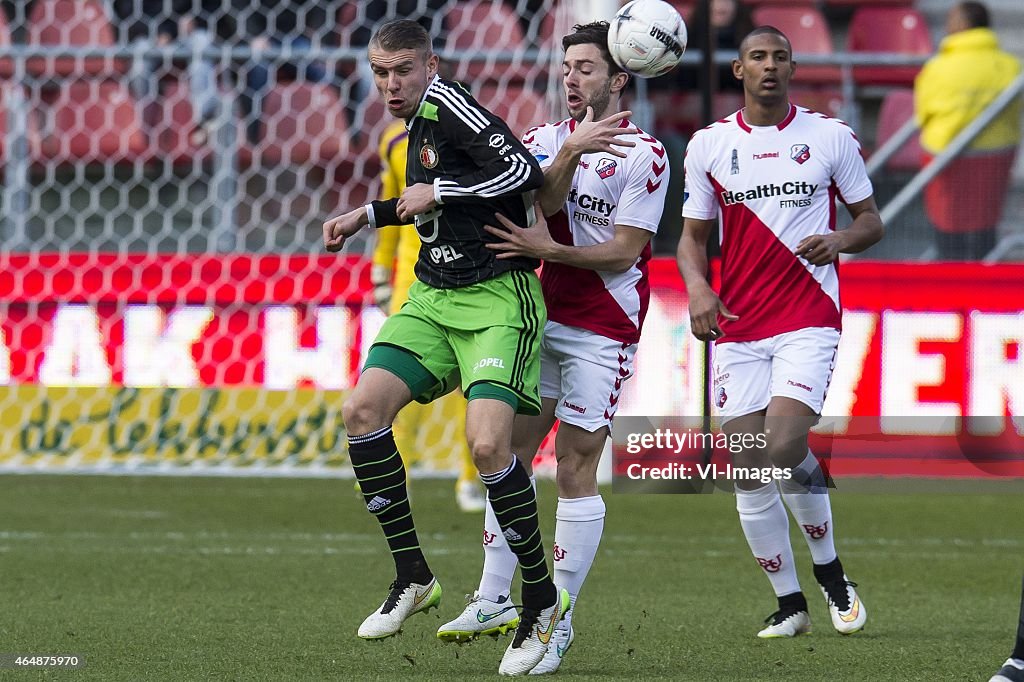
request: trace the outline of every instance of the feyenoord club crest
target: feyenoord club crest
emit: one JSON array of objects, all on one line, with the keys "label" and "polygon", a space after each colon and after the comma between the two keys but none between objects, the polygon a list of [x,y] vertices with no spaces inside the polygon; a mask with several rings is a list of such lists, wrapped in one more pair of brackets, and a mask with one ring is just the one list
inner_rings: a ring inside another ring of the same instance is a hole
[{"label": "feyenoord club crest", "polygon": [[600,160],[595,168],[598,175],[603,179],[607,179],[613,176],[616,170],[617,162],[612,159],[605,158]]},{"label": "feyenoord club crest", "polygon": [[430,169],[434,168],[437,164],[439,159],[437,151],[433,146],[425,142],[420,151],[420,160],[423,167]]},{"label": "feyenoord club crest", "polygon": [[804,144],[796,144],[791,147],[791,158],[799,164],[801,165],[810,159],[810,151],[808,145]]}]

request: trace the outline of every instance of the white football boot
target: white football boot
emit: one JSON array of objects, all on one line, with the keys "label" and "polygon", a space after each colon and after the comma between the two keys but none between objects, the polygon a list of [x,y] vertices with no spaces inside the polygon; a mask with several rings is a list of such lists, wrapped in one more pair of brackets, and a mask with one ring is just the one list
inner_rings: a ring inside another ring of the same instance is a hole
[{"label": "white football boot", "polygon": [[364,639],[379,639],[391,636],[399,632],[405,620],[417,612],[425,612],[440,605],[443,590],[435,577],[428,584],[392,582],[388,596],[378,610],[368,616],[359,627],[358,636]]},{"label": "white football boot", "polygon": [[1024,661],[1017,659],[1009,658],[1003,666],[995,675],[990,678],[989,682],[1024,682]]},{"label": "white football boot", "polygon": [[777,611],[768,617],[765,622],[770,624],[756,634],[760,638],[780,638],[793,637],[811,632],[811,622],[807,611],[789,609]]},{"label": "white football boot", "polygon": [[856,583],[850,582],[844,574],[842,580],[820,585],[828,605],[833,626],[840,634],[851,634],[863,629],[867,616],[866,610],[855,589]]},{"label": "white football boot", "polygon": [[558,625],[550,643],[546,654],[539,664],[530,671],[530,675],[552,674],[558,670],[565,654],[573,643],[575,636],[574,630],[566,618]]},{"label": "white football boot", "polygon": [[563,619],[571,604],[569,593],[564,589],[560,589],[555,603],[540,611],[524,608],[513,641],[506,650],[499,667],[499,673],[503,675],[526,675],[541,662],[548,650],[559,622]]},{"label": "white football boot", "polygon": [[465,642],[482,635],[496,636],[515,629],[520,621],[518,613],[508,597],[503,597],[498,601],[491,601],[482,597],[475,591],[461,614],[438,629],[437,634],[438,639],[448,642]]}]

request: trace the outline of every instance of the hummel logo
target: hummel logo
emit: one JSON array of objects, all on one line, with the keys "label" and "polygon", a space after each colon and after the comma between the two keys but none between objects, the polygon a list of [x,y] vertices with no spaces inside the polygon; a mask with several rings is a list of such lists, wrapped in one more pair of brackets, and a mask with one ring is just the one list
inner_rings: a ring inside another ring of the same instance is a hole
[{"label": "hummel logo", "polygon": [[373,512],[379,511],[391,503],[390,499],[382,497],[378,495],[373,498],[367,505],[368,511]]},{"label": "hummel logo", "polygon": [[512,542],[522,541],[521,535],[517,533],[513,528],[509,528],[503,531],[503,535],[507,541]]}]

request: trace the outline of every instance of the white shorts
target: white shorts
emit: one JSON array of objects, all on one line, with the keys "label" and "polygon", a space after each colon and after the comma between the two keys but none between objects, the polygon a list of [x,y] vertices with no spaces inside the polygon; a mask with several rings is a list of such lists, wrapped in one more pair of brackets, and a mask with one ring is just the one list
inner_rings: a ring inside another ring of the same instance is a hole
[{"label": "white shorts", "polygon": [[540,394],[542,398],[553,398],[557,400],[555,415],[559,420],[593,432],[610,425],[617,409],[622,386],[633,374],[633,360],[637,344],[625,344],[589,331],[548,321],[546,325],[541,346],[541,367]]},{"label": "white shorts", "polygon": [[755,341],[715,343],[713,353],[713,388],[712,401],[723,421],[764,410],[774,396],[788,397],[807,404],[816,414],[820,414],[834,367],[840,332],[833,328],[806,328]]}]

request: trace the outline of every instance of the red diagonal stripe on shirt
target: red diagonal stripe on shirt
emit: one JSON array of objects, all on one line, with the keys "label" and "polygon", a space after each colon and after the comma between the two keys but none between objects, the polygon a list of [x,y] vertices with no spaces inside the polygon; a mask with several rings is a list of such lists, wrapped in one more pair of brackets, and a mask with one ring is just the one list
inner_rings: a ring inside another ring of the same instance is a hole
[{"label": "red diagonal stripe on shirt", "polygon": [[[841,315],[836,305],[804,265],[777,237],[771,229],[751,210],[742,203],[723,207],[722,287],[719,295],[726,307],[741,319],[733,322],[719,317],[719,323],[724,333],[723,342],[756,340],[807,327],[826,327],[841,328]],[[711,177],[719,198],[725,189]]]}]

